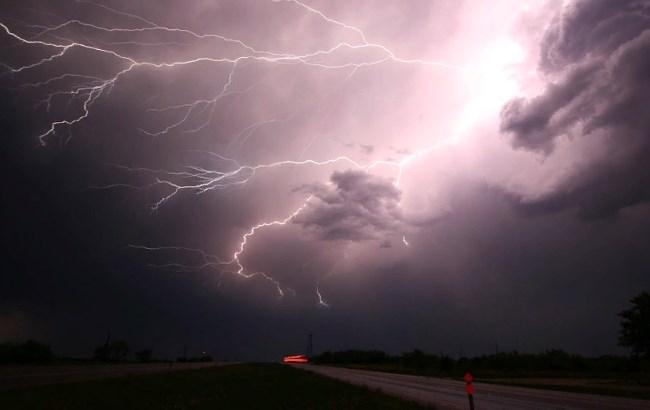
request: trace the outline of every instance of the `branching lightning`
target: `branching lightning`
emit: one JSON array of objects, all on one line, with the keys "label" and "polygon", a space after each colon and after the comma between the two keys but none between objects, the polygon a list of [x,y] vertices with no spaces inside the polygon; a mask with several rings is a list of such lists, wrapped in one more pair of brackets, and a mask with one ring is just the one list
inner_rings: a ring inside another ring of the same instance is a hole
[{"label": "branching lightning", "polygon": [[[29,35],[21,35],[18,30],[0,21],[0,31],[22,45],[51,51],[48,55],[33,62],[15,66],[0,63],[7,73],[15,78],[63,59],[75,49],[103,55],[113,60],[116,68],[113,74],[106,78],[70,72],[21,85],[33,89],[56,87],[41,102],[49,113],[57,98],[68,98],[68,103],[80,101],[81,112],[76,115],[52,121],[37,137],[41,145],[46,145],[51,137],[67,133],[67,141],[71,138],[74,127],[88,119],[92,114],[94,104],[109,93],[118,82],[137,69],[152,70],[165,70],[202,63],[221,65],[229,67],[227,76],[214,95],[205,98],[159,107],[150,107],[145,110],[153,115],[160,113],[179,113],[178,119],[154,129],[139,129],[143,133],[157,138],[175,133],[190,134],[200,132],[208,126],[219,104],[230,96],[250,92],[258,84],[250,84],[244,89],[235,89],[235,81],[239,68],[245,63],[278,65],[295,64],[319,70],[349,70],[348,79],[361,68],[390,63],[424,66],[466,72],[465,68],[437,61],[402,58],[384,45],[370,42],[362,29],[337,20],[298,0],[272,0],[273,3],[287,3],[302,8],[306,12],[339,29],[349,31],[359,38],[356,42],[341,42],[330,47],[299,54],[257,49],[241,40],[217,34],[202,34],[188,29],[160,25],[146,18],[95,3],[78,1],[85,4],[126,19],[129,24],[122,27],[108,27],[75,19],[53,26],[25,25],[36,32]],[[363,163],[344,155],[322,160],[312,159],[287,159],[266,163],[241,165],[237,160],[219,153],[205,152],[219,165],[212,169],[190,164],[180,171],[113,165],[128,172],[151,176],[153,182],[147,187],[158,186],[168,191],[150,206],[155,211],[183,192],[201,194],[247,184],[257,173],[271,168],[292,167],[319,167],[344,164],[355,169],[367,171],[380,166],[392,167],[395,171],[394,185],[399,186],[405,168],[416,159],[456,141],[451,137],[433,145],[425,147],[398,160],[379,160]],[[198,263],[191,265],[174,262],[156,265],[156,267],[192,271],[210,269],[221,273],[231,273],[247,279],[260,277],[272,283],[281,297],[288,288],[265,272],[251,272],[246,269],[241,259],[254,235],[262,229],[288,224],[307,208],[313,196],[309,196],[284,218],[257,223],[243,234],[230,259],[225,260],[203,250],[183,247],[163,247],[131,245],[132,248],[152,252],[182,252],[197,256]],[[137,58],[120,51],[120,46],[131,45],[146,47],[185,44],[186,40],[215,42],[236,49],[227,55],[205,55],[186,59],[159,61]],[[61,32],[75,29],[97,34],[108,33],[126,35],[156,34],[175,35],[176,41],[145,42],[136,40],[104,42],[91,42],[84,38],[68,39]],[[257,121],[241,131],[231,143],[245,144],[248,137],[259,127],[290,120],[290,116]],[[355,52],[374,51],[377,56],[340,62],[330,58],[344,52]],[[92,188],[96,189],[112,189],[116,188],[145,189],[131,184],[116,183]],[[319,306],[329,307],[322,295],[317,282],[316,291]],[[200,125],[193,124],[193,118],[208,113]],[[410,246],[404,235],[401,240],[405,246]]]}]

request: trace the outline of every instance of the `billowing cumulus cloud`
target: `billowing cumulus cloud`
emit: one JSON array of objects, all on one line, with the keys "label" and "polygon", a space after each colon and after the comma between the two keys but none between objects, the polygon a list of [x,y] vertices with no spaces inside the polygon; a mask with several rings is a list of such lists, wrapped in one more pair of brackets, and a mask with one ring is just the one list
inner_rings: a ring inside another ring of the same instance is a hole
[{"label": "billowing cumulus cloud", "polygon": [[342,240],[359,241],[381,239],[386,234],[395,234],[401,225],[401,218],[399,208],[400,192],[389,179],[380,177],[361,171],[333,172],[329,184],[320,184],[303,187],[302,190],[312,193],[313,197],[307,209],[296,218],[294,222],[301,225],[321,240]]},{"label": "billowing cumulus cloud", "polygon": [[558,14],[547,30],[542,43],[539,68],[549,81],[541,95],[528,98],[515,98],[505,105],[502,111],[501,131],[512,135],[511,143],[514,147],[539,152],[550,157],[560,142],[586,144],[595,154],[574,159],[577,170],[569,175],[550,193],[525,205],[528,210],[545,212],[576,206],[584,217],[600,217],[610,215],[624,207],[647,201],[650,197],[650,175],[646,171],[650,155],[650,7],[647,2],[610,0],[606,1],[581,1],[572,3]]}]

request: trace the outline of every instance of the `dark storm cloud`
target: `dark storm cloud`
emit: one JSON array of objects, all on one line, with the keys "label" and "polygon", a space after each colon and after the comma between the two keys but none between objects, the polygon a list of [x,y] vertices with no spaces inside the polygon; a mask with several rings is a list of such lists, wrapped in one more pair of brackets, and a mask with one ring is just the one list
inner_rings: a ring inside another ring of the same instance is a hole
[{"label": "dark storm cloud", "polygon": [[312,193],[314,197],[306,210],[297,217],[294,221],[315,234],[320,240],[344,240],[359,241],[377,239],[383,234],[395,232],[400,225],[400,218],[399,206],[400,192],[390,180],[379,177],[360,171],[335,172],[330,179],[330,184],[320,184],[303,187],[302,190]]},{"label": "dark storm cloud", "polygon": [[558,112],[563,108],[567,108],[572,105],[577,105],[590,97],[584,93],[594,78],[598,71],[593,65],[587,65],[574,68],[560,83],[549,85],[544,94],[531,99],[517,98],[512,100],[504,106],[502,113],[502,130],[512,133],[516,136],[512,142],[514,146],[548,153],[552,152],[554,139],[572,125],[577,119],[574,112],[569,109],[564,112]]},{"label": "dark storm cloud", "polygon": [[502,111],[501,131],[512,135],[512,146],[552,155],[560,137],[566,137],[572,140],[589,139],[593,145],[603,144],[606,154],[590,162],[584,169],[568,178],[550,194],[524,207],[533,212],[553,211],[567,207],[577,207],[585,217],[600,217],[610,215],[623,207],[650,200],[650,175],[646,172],[650,154],[650,1],[604,1],[581,1],[574,4],[555,18],[545,35],[541,47],[540,68],[551,80],[542,94],[532,98],[516,98],[505,105]]},{"label": "dark storm cloud", "polygon": [[[566,211],[526,219],[512,212],[501,191],[473,185],[476,174],[460,180],[459,151],[421,157],[407,166],[399,190],[388,180],[372,175],[389,170],[378,167],[368,172],[342,171],[347,164],[261,169],[245,184],[206,193],[181,192],[154,213],[149,207],[170,191],[168,186],[152,186],[159,174],[130,172],[107,164],[183,172],[189,165],[228,172],[235,162],[215,160],[213,153],[226,154],[241,164],[266,164],[281,160],[324,159],[346,155],[364,164],[393,154],[399,161],[430,141],[458,108],[445,97],[456,84],[449,72],[384,64],[353,71],[316,70],[298,65],[242,63],[233,77],[233,90],[248,90],[223,100],[204,132],[190,133],[213,111],[202,106],[186,125],[156,139],[137,130],[158,130],[179,120],[183,112],[154,110],[214,96],[221,90],[231,68],[224,64],[194,65],[167,70],[138,69],[125,76],[93,105],[89,117],[71,129],[71,140],[64,126],[40,148],[36,137],[58,118],[74,118],[82,101],[55,100],[50,113],[41,101],[63,84],[55,82],[41,88],[23,86],[72,70],[80,74],[105,77],[114,74],[122,62],[79,49],[39,70],[0,77],[0,166],[5,176],[0,210],[3,266],[0,270],[0,340],[32,337],[51,343],[57,353],[87,356],[107,335],[128,340],[133,350],[153,348],[156,356],[174,358],[183,352],[208,350],[218,359],[274,360],[289,352],[303,352],[307,334],[313,332],[315,349],[379,348],[397,353],[415,348],[456,355],[460,343],[469,355],[492,351],[495,345],[532,352],[554,347],[591,354],[616,352],[617,313],[632,295],[649,286],[650,204],[624,209],[615,220],[585,221]],[[525,210],[545,212],[579,205],[600,215],[619,206],[626,193],[631,204],[643,195],[642,173],[647,170],[647,145],[640,129],[647,125],[646,36],[639,31],[647,13],[631,2],[591,2],[589,8],[580,3],[555,21],[545,38],[542,67],[553,83],[540,98],[514,101],[507,116],[518,147],[554,155],[555,136],[569,130],[577,139],[605,133],[611,154]],[[296,52],[328,47],[340,40],[358,42],[356,35],[288,3],[233,0],[189,2],[112,0],[101,3],[167,25],[240,38],[260,49]],[[395,2],[390,6],[377,2],[311,2],[332,16],[364,28],[372,41],[387,41],[416,59],[447,44],[453,31],[474,30],[478,2],[438,1]],[[179,42],[168,46],[112,45],[130,56],[155,61],[210,55],[232,55],[232,46],[184,35],[108,33],[84,29],[76,24],[58,34],[106,45],[126,41]],[[34,33],[24,24],[52,26],[72,18],[104,25],[139,27],[145,23],[82,2],[29,0],[0,9],[0,20],[25,35]],[[248,272],[263,271],[282,283],[286,296],[279,299],[274,284],[259,277],[247,279],[211,269],[158,269],[151,265],[177,264],[202,265],[200,253],[175,250],[151,252],[128,245],[189,247],[230,259],[245,233],[257,224],[287,218],[311,193],[315,196],[291,224],[260,229],[249,239],[242,261]],[[41,60],[47,50],[23,46],[0,32],[1,62],[18,65]],[[471,40],[449,44],[450,48],[472,54]],[[116,183],[136,186],[142,189],[87,189]],[[318,305],[316,285],[331,309]]]},{"label": "dark storm cloud", "polygon": [[642,32],[648,28],[648,20],[650,16],[650,7],[646,1],[642,0],[580,0],[569,6],[565,11],[557,15],[545,34],[541,47],[540,65],[544,71],[562,71],[567,65],[580,62],[587,58],[606,56],[616,50],[623,44],[635,38]]}]

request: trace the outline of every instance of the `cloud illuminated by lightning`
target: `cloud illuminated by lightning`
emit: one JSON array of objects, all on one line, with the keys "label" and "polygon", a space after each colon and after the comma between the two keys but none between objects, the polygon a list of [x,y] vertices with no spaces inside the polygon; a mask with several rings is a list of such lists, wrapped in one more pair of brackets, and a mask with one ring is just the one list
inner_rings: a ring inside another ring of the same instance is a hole
[{"label": "cloud illuminated by lightning", "polygon": [[[466,68],[438,61],[401,58],[384,45],[368,41],[368,36],[359,28],[340,21],[298,0],[272,0],[273,3],[290,3],[334,26],[356,34],[358,42],[341,42],[330,47],[299,54],[256,49],[243,41],[218,34],[201,34],[185,28],[163,26],[143,17],[95,3],[80,1],[142,25],[138,27],[108,27],[75,19],[53,26],[26,26],[37,31],[32,36],[22,35],[1,21],[0,30],[20,44],[52,50],[50,54],[31,63],[15,66],[2,63],[8,73],[15,77],[63,59],[75,48],[106,56],[114,60],[117,67],[112,76],[105,78],[70,72],[22,85],[31,88],[58,86],[57,90],[49,93],[43,101],[49,113],[55,97],[65,97],[72,101],[81,101],[81,111],[78,115],[54,120],[37,137],[42,145],[46,145],[50,137],[66,132],[71,139],[73,128],[88,118],[97,100],[108,94],[119,81],[137,69],[162,70],[202,63],[224,65],[230,68],[226,78],[216,94],[210,97],[161,107],[151,107],[146,110],[151,113],[178,112],[181,117],[156,129],[140,129],[147,135],[161,137],[174,132],[197,133],[206,127],[219,102],[232,95],[251,91],[255,83],[242,90],[233,89],[233,84],[238,68],[245,62],[276,65],[285,64],[296,64],[317,69],[336,70],[351,70],[348,79],[360,68],[392,63],[438,68],[467,72]],[[398,160],[379,160],[361,163],[347,156],[342,156],[321,160],[312,159],[296,160],[288,159],[267,163],[242,165],[236,160],[214,152],[205,153],[216,159],[220,166],[213,169],[192,165],[178,171],[116,165],[130,172],[154,176],[150,186],[166,187],[169,191],[151,206],[155,211],[183,191],[199,194],[246,184],[259,172],[267,169],[283,167],[320,167],[339,164],[366,171],[383,165],[395,169],[394,185],[399,187],[405,168],[413,161],[442,147],[456,142],[456,138],[447,138],[435,144],[424,147]],[[234,56],[204,55],[194,58],[164,61],[156,61],[132,57],[113,48],[125,44],[148,46],[165,45],[161,42],[142,42],[135,40],[123,42],[105,42],[102,47],[83,39],[68,39],[59,34],[63,29],[78,28],[97,33],[118,33],[132,35],[147,33],[162,33],[177,35],[179,45],[185,37],[197,40],[214,41],[236,47],[239,51]],[[173,262],[156,266],[189,270],[209,269],[231,273],[246,278],[261,277],[274,284],[280,296],[285,294],[284,287],[275,279],[263,272],[248,272],[241,260],[249,242],[260,229],[288,224],[308,206],[311,196],[284,218],[258,223],[243,234],[230,259],[224,260],[202,250],[182,247],[163,247],[132,245],[132,247],[152,252],[186,252],[197,255],[200,262],[194,266]],[[371,51],[378,52],[377,56],[343,61],[327,60],[344,51],[350,52]],[[271,123],[285,121],[289,118],[275,118],[254,123],[244,129],[235,140],[245,140],[256,128]],[[92,188],[99,189],[127,188],[140,189],[145,187],[129,184],[116,183]],[[198,126],[188,127],[192,117],[209,112],[208,118]],[[317,283],[316,290],[319,305],[328,306],[321,294]],[[401,239],[405,246],[409,245],[405,236]],[[229,168],[222,167],[224,163],[231,164]],[[74,85],[66,85],[70,79]]]}]

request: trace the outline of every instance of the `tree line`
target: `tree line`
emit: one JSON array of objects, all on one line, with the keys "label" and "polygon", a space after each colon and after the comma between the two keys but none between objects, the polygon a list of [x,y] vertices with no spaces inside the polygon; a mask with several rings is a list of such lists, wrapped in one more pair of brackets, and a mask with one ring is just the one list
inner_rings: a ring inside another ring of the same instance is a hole
[{"label": "tree line", "polygon": [[[67,361],[71,359],[57,357],[49,345],[33,340],[29,340],[24,342],[8,342],[0,343],[0,364],[48,364],[59,361]],[[143,349],[135,351],[131,356],[131,350],[127,342],[122,340],[111,341],[109,337],[105,343],[94,349],[92,359],[83,359],[104,362],[109,362],[113,363],[130,362],[136,361],[141,363],[160,362],[170,362],[171,360],[156,359],[152,349]],[[205,352],[199,356],[180,356],[175,360],[179,362],[208,362],[213,361],[212,357]]]},{"label": "tree line", "polygon": [[600,373],[650,371],[650,359],[641,359],[637,360],[631,357],[608,355],[592,358],[570,353],[557,349],[552,349],[537,353],[520,353],[516,351],[498,353],[473,357],[453,358],[444,354],[429,354],[418,349],[398,355],[391,355],[381,351],[352,350],[333,352],[327,351],[310,359],[316,364],[347,365],[374,368],[383,368],[387,370],[450,375],[469,370],[488,372],[494,371],[498,372],[537,373],[542,372],[555,373],[559,372],[568,373],[581,373],[596,372]]},{"label": "tree line", "polygon": [[611,372],[650,372],[650,293],[642,292],[630,300],[631,307],[618,313],[621,320],[618,342],[620,346],[630,349],[630,357],[608,355],[592,358],[566,352],[559,349],[552,349],[537,353],[520,353],[516,351],[498,353],[469,358],[465,357],[455,359],[443,354],[428,354],[420,350],[416,350],[398,355],[390,355],[382,351],[374,350],[351,350],[335,352],[328,351],[311,358],[312,362],[321,364],[352,365],[383,367],[388,370],[405,371],[424,373],[448,374],[469,370],[489,372],[573,372],[577,373],[594,372],[602,373]]}]

